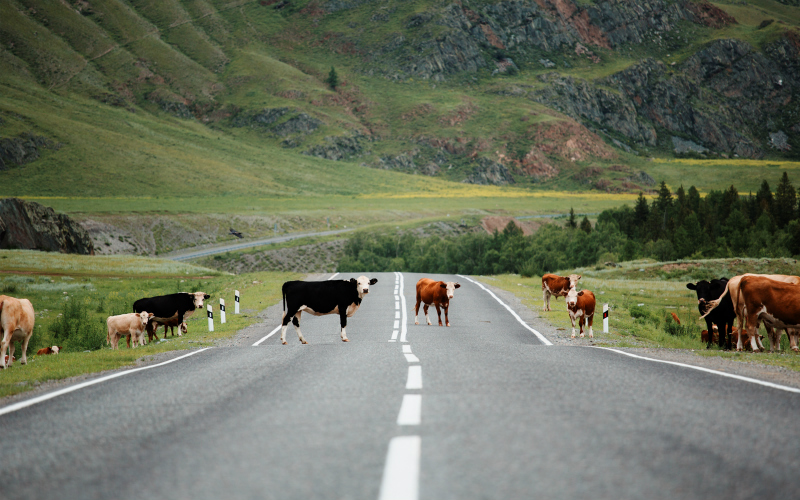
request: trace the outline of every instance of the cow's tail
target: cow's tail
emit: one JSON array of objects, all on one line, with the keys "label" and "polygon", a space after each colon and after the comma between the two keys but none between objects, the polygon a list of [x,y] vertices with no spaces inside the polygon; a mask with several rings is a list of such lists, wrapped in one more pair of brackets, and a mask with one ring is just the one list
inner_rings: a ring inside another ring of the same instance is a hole
[{"label": "cow's tail", "polygon": [[286,308],[286,288],[285,283],[282,287],[283,306],[283,310],[285,314]]},{"label": "cow's tail", "polygon": [[708,302],[709,307],[706,311],[701,317],[702,320],[711,313],[711,311],[718,307],[724,298],[725,296],[729,294],[729,288],[730,280],[726,285],[726,287],[722,295],[717,299]]}]

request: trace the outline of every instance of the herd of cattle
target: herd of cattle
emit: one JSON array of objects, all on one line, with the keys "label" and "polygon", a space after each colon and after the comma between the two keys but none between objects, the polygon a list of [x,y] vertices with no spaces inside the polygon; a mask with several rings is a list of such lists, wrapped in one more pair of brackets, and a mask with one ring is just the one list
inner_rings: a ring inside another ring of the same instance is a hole
[{"label": "herd of cattle", "polygon": [[[800,276],[743,274],[729,279],[725,278],[686,284],[687,288],[697,293],[699,311],[707,326],[703,339],[710,347],[718,331],[717,341],[720,348],[731,349],[734,340],[740,352],[747,343],[754,353],[764,349],[757,331],[762,322],[766,328],[770,339],[771,351],[779,350],[781,331],[787,332],[792,350],[797,351],[800,330]],[[314,282],[290,281],[283,284],[283,317],[281,325],[281,342],[286,345],[286,329],[291,321],[302,344],[307,343],[300,330],[300,317],[303,312],[318,316],[332,314],[340,315],[340,340],[348,342],[346,331],[347,319],[358,310],[371,285],[379,280],[361,276],[357,279]],[[157,328],[163,325],[165,338],[169,329],[179,328],[178,335],[188,332],[185,320],[211,296],[201,291],[139,299],[133,305],[133,313],[111,316],[107,320],[107,343],[117,350],[120,338],[125,337],[129,348],[145,344],[145,332],[149,343],[157,338]],[[27,364],[27,347],[33,331],[35,316],[30,300],[0,295],[0,370],[14,362],[15,342],[22,342],[21,364]],[[572,325],[572,338],[576,337],[575,326],[577,320],[580,337],[584,337],[584,327],[588,328],[588,337],[593,338],[593,321],[596,303],[594,294],[588,290],[576,291],[581,275],[574,274],[564,277],[546,273],[542,278],[543,310],[550,311],[550,296],[566,296],[567,308]],[[461,284],[421,278],[416,285],[415,325],[422,303],[427,324],[432,325],[428,312],[431,304],[437,309],[439,327],[443,325],[441,313],[444,309],[446,327],[450,325],[448,314],[450,301]],[[37,354],[57,354],[61,348],[54,346],[39,350]],[[734,325],[734,318],[738,323],[738,330]]]},{"label": "herd of cattle", "polygon": [[[134,313],[111,316],[107,318],[107,342],[116,350],[121,337],[127,337],[127,344],[130,349],[132,339],[134,348],[138,345],[144,345],[145,331],[150,342],[157,338],[157,328],[164,325],[164,337],[169,326],[174,333],[174,327],[179,326],[179,336],[188,331],[185,321],[197,309],[203,307],[203,301],[211,296],[202,292],[179,293],[137,300],[133,305]],[[22,342],[21,365],[27,364],[27,347],[33,333],[35,318],[33,306],[29,300],[0,295],[0,363],[0,369],[4,369],[15,361],[14,355],[16,341]],[[38,350],[37,355],[58,354],[61,346],[52,346]]]},{"label": "herd of cattle", "polygon": [[[738,352],[746,347],[754,352],[766,350],[757,331],[763,322],[770,339],[770,352],[780,350],[781,331],[786,332],[792,350],[797,352],[800,331],[800,277],[785,275],[767,275],[745,274],[729,279],[723,278],[686,284],[687,288],[696,292],[698,300],[698,308],[702,319],[706,320],[707,330],[702,331],[701,338],[709,348],[716,337],[720,348],[731,350],[734,341]],[[575,274],[564,277],[552,274],[542,276],[543,310],[550,311],[550,296],[566,296],[568,312],[572,323],[572,338],[575,338],[575,321],[579,322],[580,336],[584,338],[584,324],[588,325],[589,338],[593,337],[592,326],[595,309],[595,298],[593,293],[587,290],[577,291],[576,286],[582,276]],[[734,320],[738,321],[738,328],[734,326]],[[674,312],[672,317],[679,322]]]}]

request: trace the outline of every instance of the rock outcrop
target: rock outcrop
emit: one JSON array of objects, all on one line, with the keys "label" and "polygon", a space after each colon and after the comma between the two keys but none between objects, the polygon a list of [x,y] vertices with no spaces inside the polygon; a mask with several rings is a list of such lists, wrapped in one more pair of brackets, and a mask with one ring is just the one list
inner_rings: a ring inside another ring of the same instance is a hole
[{"label": "rock outcrop", "polygon": [[486,158],[480,158],[479,164],[467,178],[462,182],[466,183],[484,185],[506,185],[516,183],[506,167],[502,164]]},{"label": "rock outcrop", "polygon": [[57,213],[50,207],[16,198],[0,199],[0,249],[29,249],[94,255],[94,249],[90,236],[79,224],[73,221],[66,215]]},{"label": "rock outcrop", "polygon": [[303,154],[331,160],[337,161],[352,157],[360,154],[363,150],[359,137],[333,136],[325,138],[326,144],[316,145],[303,152]]},{"label": "rock outcrop", "polygon": [[10,166],[21,165],[37,160],[40,156],[40,149],[51,149],[56,150],[60,148],[62,144],[52,141],[46,137],[34,135],[29,133],[24,133],[19,136],[12,138],[0,138],[0,171],[8,169]]}]

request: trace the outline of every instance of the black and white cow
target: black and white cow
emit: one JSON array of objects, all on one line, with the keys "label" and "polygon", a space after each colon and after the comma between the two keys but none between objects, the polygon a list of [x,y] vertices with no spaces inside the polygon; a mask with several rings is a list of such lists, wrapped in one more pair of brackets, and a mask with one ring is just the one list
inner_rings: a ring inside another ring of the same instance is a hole
[{"label": "black and white cow", "polygon": [[188,293],[182,292],[166,295],[139,299],[133,305],[134,312],[138,313],[144,311],[154,314],[147,326],[148,333],[153,332],[157,329],[157,325],[169,323],[176,320],[178,325],[182,324],[187,318],[193,314],[195,310],[203,308],[203,301],[209,299],[210,295],[200,292]]},{"label": "black and white cow", "polygon": [[282,288],[284,312],[281,333],[281,340],[283,344],[287,344],[285,336],[289,322],[293,323],[297,332],[299,339],[303,344],[307,344],[300,330],[299,320],[303,311],[313,315],[318,316],[332,314],[339,314],[341,329],[340,333],[342,341],[348,342],[346,331],[347,317],[351,317],[359,308],[364,297],[369,291],[369,286],[377,283],[378,279],[370,279],[365,276],[361,276],[357,279],[324,281],[320,282],[290,281],[284,283]]}]

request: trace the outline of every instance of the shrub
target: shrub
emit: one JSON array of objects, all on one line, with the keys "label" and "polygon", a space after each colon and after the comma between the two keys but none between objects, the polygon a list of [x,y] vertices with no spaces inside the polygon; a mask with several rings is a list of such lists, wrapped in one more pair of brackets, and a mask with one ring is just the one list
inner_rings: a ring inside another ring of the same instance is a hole
[{"label": "shrub", "polygon": [[637,306],[635,305],[630,307],[629,312],[632,317],[636,319],[642,319],[646,320],[651,318],[651,314],[646,308],[642,306]]},{"label": "shrub", "polygon": [[683,325],[676,322],[671,315],[667,315],[663,327],[664,331],[669,334],[675,336],[685,336],[689,337],[694,336],[699,339],[700,337],[700,330],[695,324],[689,324]]},{"label": "shrub", "polygon": [[102,348],[106,340],[106,329],[104,321],[90,317],[88,305],[78,300],[69,300],[64,305],[61,316],[50,324],[49,330],[55,343],[62,346],[66,351],[79,352],[87,350],[94,350]]}]

